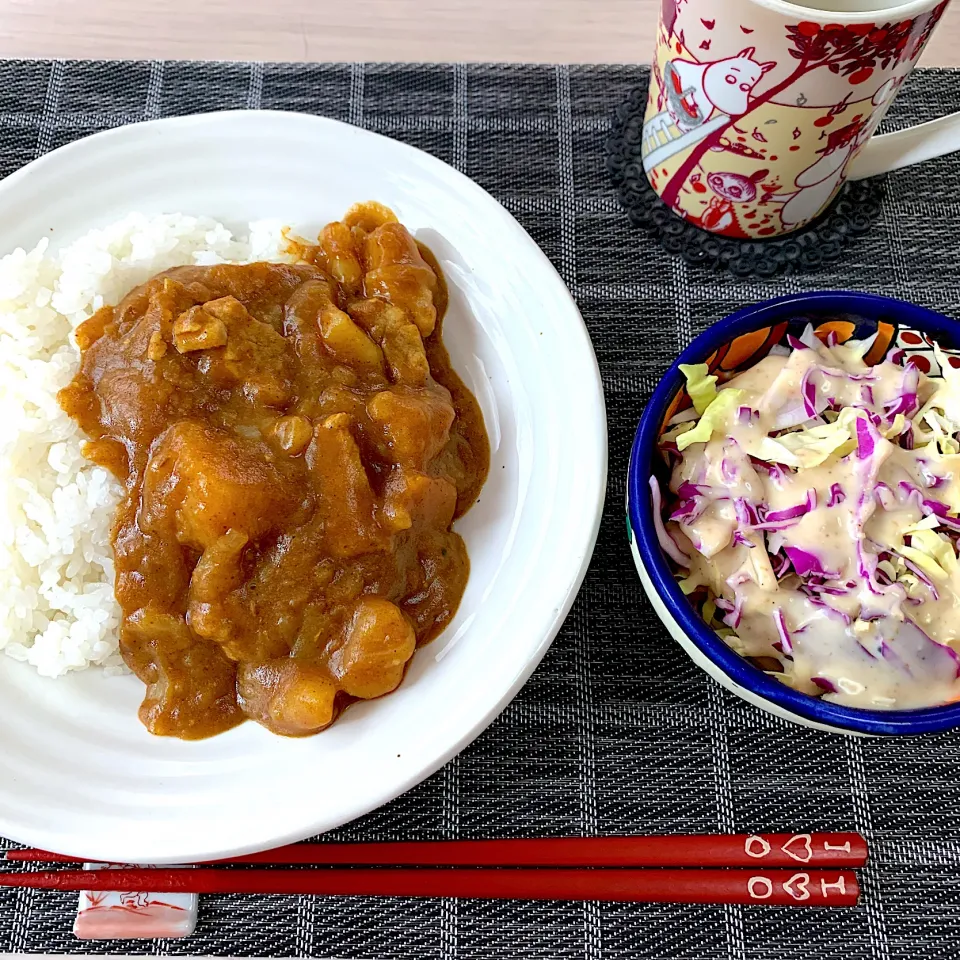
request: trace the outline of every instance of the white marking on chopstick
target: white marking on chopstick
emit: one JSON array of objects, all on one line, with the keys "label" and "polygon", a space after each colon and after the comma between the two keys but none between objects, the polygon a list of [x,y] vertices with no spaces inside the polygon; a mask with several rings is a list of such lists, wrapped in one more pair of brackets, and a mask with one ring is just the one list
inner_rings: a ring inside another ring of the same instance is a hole
[{"label": "white marking on chopstick", "polygon": [[767,856],[771,851],[771,845],[767,840],[760,836],[752,835],[745,840],[745,854],[753,858],[760,859]]},{"label": "white marking on chopstick", "polygon": [[787,893],[794,899],[801,902],[809,899],[811,895],[809,890],[810,884],[810,875],[806,873],[799,873],[792,876],[787,880],[783,882],[783,889]]},{"label": "white marking on chopstick", "polygon": [[[812,839],[811,834],[799,834],[792,837],[780,849],[793,859],[803,863],[807,863],[813,858]],[[793,848],[798,845],[802,853],[796,853]],[[849,853],[849,842],[846,846]]]},{"label": "white marking on chopstick", "polygon": [[846,895],[845,878],[841,874],[835,883],[828,883],[825,879],[821,879],[820,882],[821,890],[824,898],[829,897],[828,890],[832,889],[841,895]]},{"label": "white marking on chopstick", "polygon": [[851,850],[850,840],[842,844],[835,845],[825,841],[823,841],[823,847],[824,851],[840,851],[849,853]]},{"label": "white marking on chopstick", "polygon": [[752,899],[761,900],[765,900],[772,896],[773,892],[773,883],[768,877],[762,876],[755,876],[750,878],[747,885],[748,893]]}]

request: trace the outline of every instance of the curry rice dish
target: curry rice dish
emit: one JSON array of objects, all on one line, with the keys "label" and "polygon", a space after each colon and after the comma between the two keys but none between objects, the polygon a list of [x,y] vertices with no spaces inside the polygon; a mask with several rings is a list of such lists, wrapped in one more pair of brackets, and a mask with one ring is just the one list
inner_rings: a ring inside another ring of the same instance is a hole
[{"label": "curry rice dish", "polygon": [[251,718],[279,735],[302,736],[322,731],[351,703],[386,695],[399,685],[416,647],[436,637],[454,616],[468,580],[469,562],[463,541],[450,527],[475,501],[488,471],[489,449],[479,406],[452,369],[440,336],[447,294],[439,266],[387,209],[368,202],[323,229],[316,244],[291,243],[286,262],[192,264],[166,269],[76,327],[80,366],[56,399],[88,439],[82,453],[122,485],[111,529],[121,658],[148,688],[139,716],[151,733],[190,739],[212,736]]}]

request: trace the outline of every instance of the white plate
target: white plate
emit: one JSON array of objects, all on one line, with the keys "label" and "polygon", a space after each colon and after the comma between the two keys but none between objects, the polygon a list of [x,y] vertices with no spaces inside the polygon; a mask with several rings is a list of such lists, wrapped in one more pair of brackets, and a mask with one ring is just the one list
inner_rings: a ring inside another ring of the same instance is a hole
[{"label": "white plate", "polygon": [[432,773],[480,733],[511,700],[545,653],[575,598],[597,535],[606,477],[606,432],[601,384],[591,344],[575,304],[547,258],[511,216],[480,187],[442,162],[412,147],[330,120],[295,114],[240,111],[149,122],[100,133],[48,154],[0,183],[0,253],[49,235],[58,245],[135,210],[212,215],[232,226],[265,217],[317,228],[360,199],[384,201],[434,251],[444,269],[452,296],[444,334],[456,367],[482,404],[492,447],[491,474],[478,502],[457,527],[467,541],[473,571],[458,617],[439,639],[419,652],[402,688],[384,700],[352,706],[330,730],[312,739],[279,739],[252,722],[207,742],[191,743],[150,737],[135,717],[143,686],[131,677],[107,679],[94,670],[55,681],[41,679],[25,667],[0,656],[0,834],[24,843],[87,858],[160,863],[199,860],[272,847],[333,828],[388,802]]}]

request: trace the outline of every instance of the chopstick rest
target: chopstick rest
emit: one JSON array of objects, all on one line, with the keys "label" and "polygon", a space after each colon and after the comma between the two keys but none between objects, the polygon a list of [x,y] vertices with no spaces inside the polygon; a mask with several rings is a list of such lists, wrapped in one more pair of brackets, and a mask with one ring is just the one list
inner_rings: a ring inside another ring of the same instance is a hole
[{"label": "chopstick rest", "polygon": [[[139,893],[136,888],[130,891],[93,889],[81,889],[73,931],[77,938],[85,940],[163,938],[183,938],[194,934],[197,922],[199,897],[196,893],[172,892]],[[122,872],[131,868],[99,863],[83,863],[83,870],[100,876],[109,870]]]}]

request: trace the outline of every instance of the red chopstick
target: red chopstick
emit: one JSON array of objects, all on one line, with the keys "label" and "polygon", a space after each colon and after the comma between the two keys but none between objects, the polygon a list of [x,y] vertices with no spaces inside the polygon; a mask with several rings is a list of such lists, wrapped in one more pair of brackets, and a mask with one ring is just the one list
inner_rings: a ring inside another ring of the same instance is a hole
[{"label": "red chopstick", "polygon": [[461,869],[359,869],[295,870],[191,868],[132,869],[124,871],[60,871],[0,874],[0,887],[24,887],[65,891],[125,889],[162,893],[301,894],[349,896],[382,896],[671,903],[760,904],[783,906],[854,906],[859,899],[859,885],[852,871],[681,869],[638,870],[544,869],[467,870]]},{"label": "red chopstick", "polygon": [[[212,862],[217,863],[294,865],[467,866],[612,867],[691,867],[834,868],[863,866],[868,858],[865,838],[855,833],[801,834],[656,836],[360,843],[347,844],[305,843],[281,847],[273,850]],[[76,863],[78,859],[32,849],[7,851],[7,859],[25,862]]]}]

